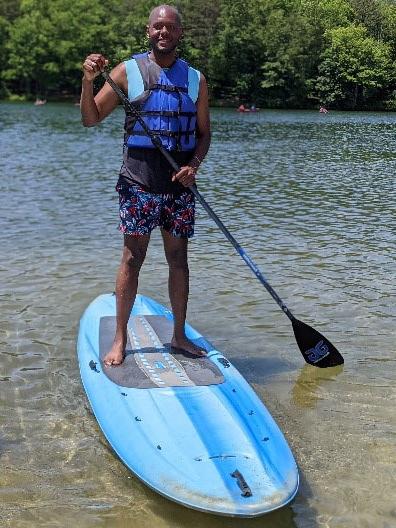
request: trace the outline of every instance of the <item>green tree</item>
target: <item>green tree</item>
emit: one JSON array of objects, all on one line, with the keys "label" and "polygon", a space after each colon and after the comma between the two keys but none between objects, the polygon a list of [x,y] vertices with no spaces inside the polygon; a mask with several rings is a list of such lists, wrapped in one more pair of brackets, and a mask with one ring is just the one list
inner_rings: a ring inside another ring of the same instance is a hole
[{"label": "green tree", "polygon": [[385,42],[389,43],[392,49],[392,54],[393,58],[396,58],[396,3],[386,1],[382,1],[380,6],[382,18],[382,37]]},{"label": "green tree", "polygon": [[[396,2],[389,0],[220,0],[216,3],[209,0],[176,0],[175,4],[182,14],[186,31],[181,47],[181,54],[206,75],[214,97],[252,102],[265,106],[304,106],[318,99],[323,103],[343,108],[382,105],[381,101],[391,101],[396,108],[394,65],[396,58]],[[27,0],[0,0],[0,94],[4,95],[9,90],[19,93],[30,93],[42,96],[79,93],[82,61],[89,52],[102,52],[113,65],[148,47],[146,27],[149,10],[159,4],[157,0]]]},{"label": "green tree", "polygon": [[323,38],[324,31],[338,27],[342,27],[350,25],[353,21],[354,14],[353,9],[348,0],[301,0],[301,11],[309,18],[320,34]]},{"label": "green tree", "polygon": [[107,25],[107,19],[108,11],[99,0],[79,0],[75,2],[68,0],[22,0],[21,7],[21,14],[15,21],[10,30],[10,36],[7,46],[9,54],[8,66],[4,74],[9,81],[23,83],[27,92],[33,91],[38,95],[46,95],[48,90],[59,92],[72,88],[76,89],[80,82],[81,63],[86,54],[97,49],[102,49],[106,52],[114,38],[112,31]]},{"label": "green tree", "polygon": [[325,35],[329,43],[322,55],[322,60],[319,66],[319,75],[316,81],[316,89],[322,103],[341,108],[357,108],[365,105],[386,87],[390,81],[393,67],[389,45],[370,37],[366,28],[362,26],[352,26],[344,28],[337,28],[327,31]]},{"label": "green tree", "polygon": [[251,100],[261,105],[274,106],[300,106],[306,104],[306,78],[312,76],[315,64],[313,60],[315,32],[312,25],[305,14],[297,9],[297,3],[290,0],[259,0],[233,1],[225,0],[222,4],[222,8],[219,20],[219,31],[211,50],[210,59],[210,70],[215,87],[216,96],[234,96],[242,101]]},{"label": "green tree", "polygon": [[307,86],[306,79],[311,76],[316,65],[314,49],[315,41],[315,29],[305,15],[297,11],[294,5],[289,2],[278,3],[277,9],[269,4],[269,9],[262,22],[259,38],[263,45],[264,51],[264,57],[260,69],[262,75],[260,85],[262,90],[260,98],[265,100],[268,106],[305,106],[307,96]]},{"label": "green tree", "polygon": [[7,21],[11,21],[15,19],[19,15],[20,11],[20,0],[0,0],[0,17],[4,17]]},{"label": "green tree", "polygon": [[381,39],[383,34],[383,23],[384,19],[383,14],[381,11],[381,3],[377,0],[349,0],[354,12],[354,18],[356,23],[365,27],[370,35],[377,39]]},{"label": "green tree", "polygon": [[264,58],[264,51],[258,38],[257,33],[259,24],[254,15],[258,8],[259,0],[223,0],[218,21],[219,30],[210,49],[209,60],[209,70],[211,83],[215,97],[220,98],[224,97],[245,100],[255,96],[257,89],[260,85],[261,76],[260,67]]},{"label": "green tree", "polygon": [[0,55],[2,58],[0,65],[0,98],[4,98],[7,94],[7,90],[6,85],[4,81],[3,75],[3,71],[8,60],[8,51],[6,45],[8,38],[10,27],[9,22],[2,16],[0,16]]}]

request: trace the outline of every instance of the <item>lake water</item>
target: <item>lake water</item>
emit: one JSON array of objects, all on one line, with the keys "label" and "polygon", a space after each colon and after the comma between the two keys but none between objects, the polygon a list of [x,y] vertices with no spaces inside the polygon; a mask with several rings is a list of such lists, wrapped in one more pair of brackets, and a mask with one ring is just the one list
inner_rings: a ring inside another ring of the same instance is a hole
[{"label": "lake water", "polygon": [[[395,368],[396,114],[369,113],[332,113],[271,111],[242,115],[230,110],[212,110],[213,143],[199,176],[199,189],[296,316],[319,330],[339,348],[345,359],[345,366],[322,370],[306,365],[296,346],[289,321],[200,206],[195,237],[190,246],[191,290],[188,320],[231,359],[266,404],[286,435],[301,470],[302,484],[294,503],[272,514],[252,520],[222,518],[189,510],[162,498],[141,484],[113,454],[91,413],[79,377],[76,355],[77,324],[86,305],[101,292],[112,292],[123,240],[117,230],[117,198],[114,188],[121,159],[122,111],[118,110],[100,128],[84,129],[80,124],[79,107],[52,103],[44,106],[0,104],[1,177],[0,182],[0,304],[0,525],[6,527],[90,527],[287,528],[390,528],[396,527],[396,491]],[[159,233],[155,231],[141,276],[140,291],[167,305],[167,271]]]}]

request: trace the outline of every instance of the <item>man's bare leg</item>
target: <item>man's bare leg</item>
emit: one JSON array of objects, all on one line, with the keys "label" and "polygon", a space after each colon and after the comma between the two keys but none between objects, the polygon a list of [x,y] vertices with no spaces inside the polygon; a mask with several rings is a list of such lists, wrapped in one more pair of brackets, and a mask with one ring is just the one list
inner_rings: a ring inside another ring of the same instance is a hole
[{"label": "man's bare leg", "polygon": [[185,325],[189,288],[189,272],[187,254],[188,256],[188,239],[171,236],[165,229],[161,229],[164,245],[165,254],[169,267],[169,282],[168,280],[169,296],[174,318],[174,333],[172,338],[171,345],[176,348],[182,349],[192,354],[200,356],[206,355],[206,351],[196,345],[185,336]]},{"label": "man's bare leg", "polygon": [[112,347],[103,360],[106,366],[116,366],[121,364],[124,360],[126,343],[127,343],[127,324],[136,295],[138,286],[138,278],[141,267],[144,261],[150,237],[149,235],[136,236],[124,235],[124,245],[122,257],[116,280],[116,331]]}]

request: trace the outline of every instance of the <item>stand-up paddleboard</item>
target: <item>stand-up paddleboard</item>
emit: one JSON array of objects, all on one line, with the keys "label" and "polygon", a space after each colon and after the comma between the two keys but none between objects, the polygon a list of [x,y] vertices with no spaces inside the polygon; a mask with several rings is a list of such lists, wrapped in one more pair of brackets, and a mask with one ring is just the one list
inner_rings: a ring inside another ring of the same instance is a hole
[{"label": "stand-up paddleboard", "polygon": [[263,514],[286,505],[296,494],[299,481],[298,470],[290,449],[282,433],[263,404],[246,381],[225,357],[187,323],[185,332],[191,340],[208,351],[207,357],[195,357],[170,348],[173,327],[171,311],[145,296],[137,296],[128,324],[128,338],[125,361],[120,367],[104,368],[103,359],[112,344],[115,331],[115,297],[109,293],[100,296],[89,305],[81,320],[78,341],[78,355],[82,380],[93,411],[102,430],[113,449],[128,468],[147,485],[167,498],[194,509],[224,515],[251,517]]}]

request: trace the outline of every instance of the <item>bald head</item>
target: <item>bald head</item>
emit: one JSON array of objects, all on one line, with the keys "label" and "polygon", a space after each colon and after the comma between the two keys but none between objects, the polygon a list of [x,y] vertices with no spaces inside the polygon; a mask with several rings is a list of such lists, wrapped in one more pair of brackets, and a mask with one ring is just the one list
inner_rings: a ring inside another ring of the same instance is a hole
[{"label": "bald head", "polygon": [[182,23],[181,16],[178,10],[173,6],[164,4],[154,8],[150,13],[148,23],[152,26],[153,22],[159,18],[165,18],[172,17],[181,28]]}]

